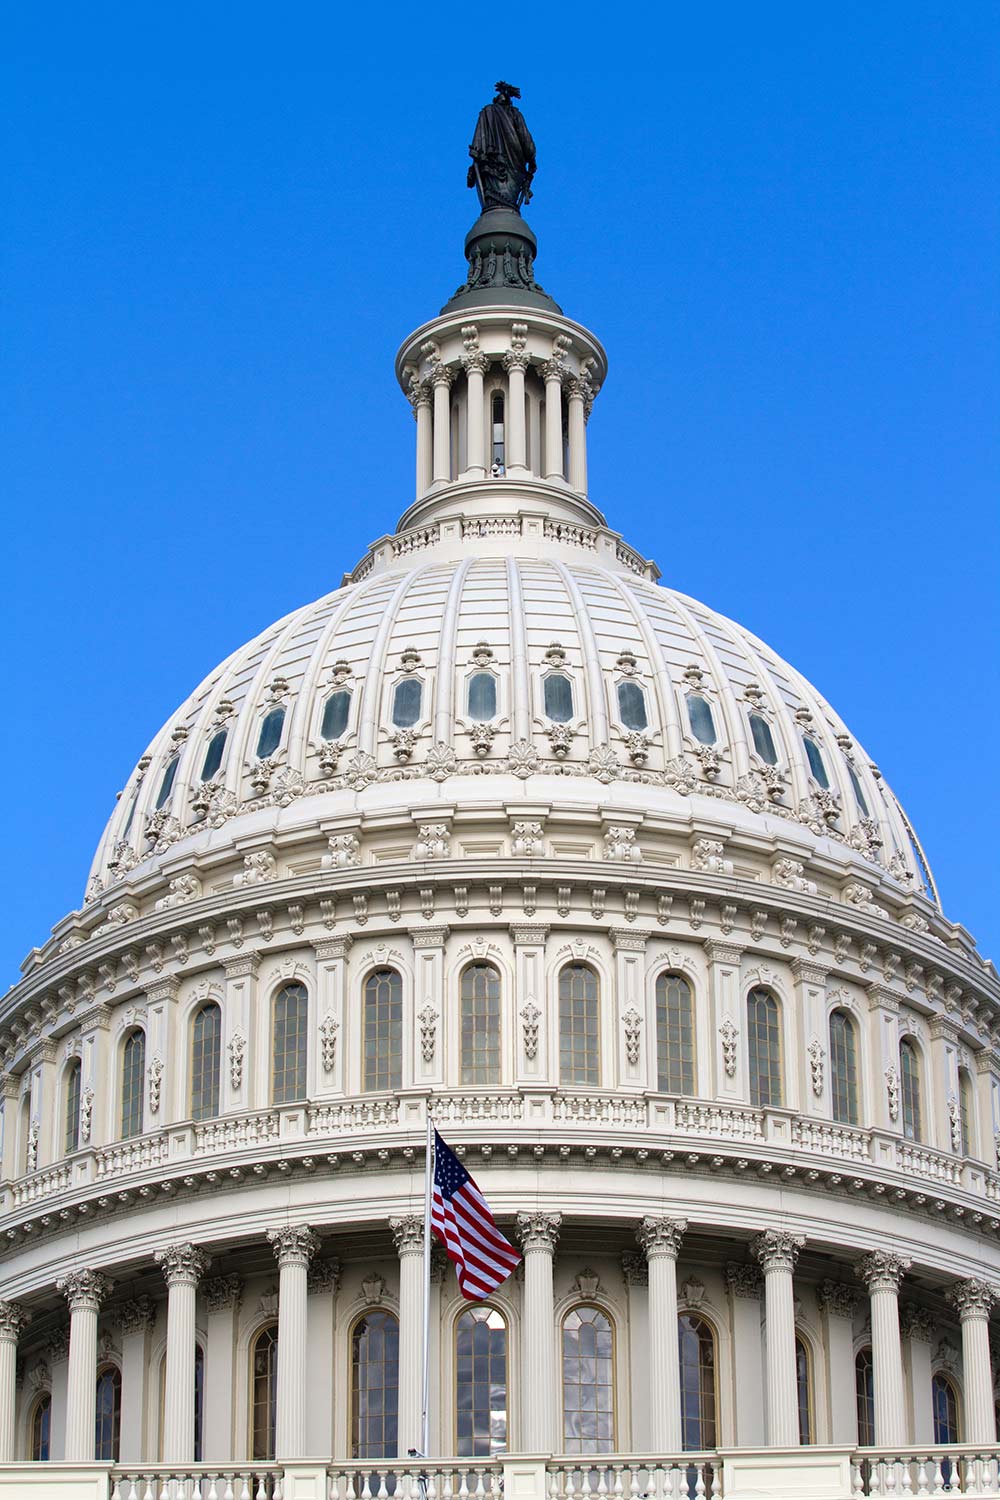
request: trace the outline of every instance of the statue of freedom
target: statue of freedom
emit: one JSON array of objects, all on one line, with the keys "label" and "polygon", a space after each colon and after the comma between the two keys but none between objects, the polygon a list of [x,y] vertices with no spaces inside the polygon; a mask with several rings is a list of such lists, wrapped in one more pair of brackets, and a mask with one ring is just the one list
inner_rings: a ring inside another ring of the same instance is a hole
[{"label": "statue of freedom", "polygon": [[499,208],[518,212],[522,203],[530,201],[532,180],[536,169],[535,145],[522,115],[512,101],[520,96],[519,89],[500,80],[495,86],[495,99],[481,110],[469,151],[473,161],[468,174],[468,186],[476,188],[483,211]]}]

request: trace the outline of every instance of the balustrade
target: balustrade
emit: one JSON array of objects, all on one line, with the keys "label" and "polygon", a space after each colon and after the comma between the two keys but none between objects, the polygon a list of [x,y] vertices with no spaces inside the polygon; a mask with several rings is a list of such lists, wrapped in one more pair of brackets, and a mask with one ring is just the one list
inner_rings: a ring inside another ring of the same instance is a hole
[{"label": "balustrade", "polygon": [[881,1500],[898,1500],[902,1496],[931,1497],[969,1496],[971,1500],[996,1496],[1000,1485],[1000,1450],[995,1446],[942,1445],[934,1448],[868,1449],[860,1449],[852,1456],[852,1489],[855,1497],[871,1496]]}]

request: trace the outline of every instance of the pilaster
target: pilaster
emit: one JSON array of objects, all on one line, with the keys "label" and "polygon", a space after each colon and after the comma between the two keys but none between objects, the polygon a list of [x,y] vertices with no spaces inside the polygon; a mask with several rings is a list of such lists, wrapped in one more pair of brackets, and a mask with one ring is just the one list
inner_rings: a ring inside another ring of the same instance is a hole
[{"label": "pilaster", "polygon": [[852,1448],[857,1445],[858,1434],[853,1335],[854,1321],[859,1301],[859,1291],[855,1286],[826,1279],[817,1286],[817,1300],[822,1319],[825,1355],[827,1363],[828,1422],[829,1442]]},{"label": "pilaster", "polygon": [[[789,1107],[798,1107],[802,1113],[827,1119],[831,1118],[829,1069],[829,1041],[826,1008],[827,969],[810,961],[796,958],[790,963],[795,985],[795,1011],[798,1029],[798,1044],[794,1049],[798,1103],[789,1092]],[[790,1036],[788,1046],[794,1045]]]},{"label": "pilaster", "polygon": [[650,1055],[654,1071],[656,1055],[655,1031],[650,1035],[647,1012],[645,974],[645,952],[650,933],[641,930],[612,928],[610,934],[614,948],[616,979],[615,984],[617,1052],[612,1076],[616,1077],[618,1087],[627,1092],[640,1092],[657,1086],[655,1078],[650,1081]]},{"label": "pilaster", "polygon": [[267,1082],[270,1073],[268,1051],[270,1016],[260,1016],[259,1012],[267,1007],[258,1005],[258,985],[259,955],[250,951],[225,962],[225,1001],[223,1012],[222,1112],[244,1112],[267,1105]]},{"label": "pilaster", "polygon": [[156,1309],[150,1298],[143,1296],[125,1302],[116,1309],[121,1337],[121,1364],[122,1382],[120,1459],[122,1463],[138,1464],[147,1453],[147,1428],[146,1417],[150,1379],[150,1336],[155,1325]]},{"label": "pilaster", "polygon": [[516,1059],[516,1083],[520,1086],[536,1083],[548,1077],[548,1024],[544,958],[548,927],[538,924],[511,924],[510,931],[514,945],[515,981],[515,1005],[517,1032]]},{"label": "pilaster", "polygon": [[316,968],[316,1023],[319,1042],[315,1097],[324,1098],[341,1095],[345,1092],[344,1081],[344,1049],[356,1039],[348,1036],[348,956],[353,939],[348,935],[325,940],[314,945]]},{"label": "pilaster", "polygon": [[404,1054],[403,1086],[438,1088],[443,1085],[445,1008],[444,959],[449,930],[447,926],[410,929],[414,953],[413,1009],[407,1034],[410,1038],[409,1058]]},{"label": "pilaster", "polygon": [[206,1463],[227,1463],[235,1460],[233,1399],[236,1374],[236,1350],[239,1310],[242,1298],[243,1282],[237,1274],[206,1278],[202,1285],[207,1317],[206,1336],[203,1456]]},{"label": "pilaster", "polygon": [[[745,1008],[742,1002],[740,978],[741,947],[711,940],[704,944],[708,965],[708,1017],[710,1033],[710,1047],[702,1047],[703,1035],[698,1036],[698,1054],[712,1059],[711,1075],[707,1080],[700,1076],[699,1085],[706,1097],[745,1102],[750,1099],[745,1040]],[[696,1005],[696,1015],[702,1008]]]}]

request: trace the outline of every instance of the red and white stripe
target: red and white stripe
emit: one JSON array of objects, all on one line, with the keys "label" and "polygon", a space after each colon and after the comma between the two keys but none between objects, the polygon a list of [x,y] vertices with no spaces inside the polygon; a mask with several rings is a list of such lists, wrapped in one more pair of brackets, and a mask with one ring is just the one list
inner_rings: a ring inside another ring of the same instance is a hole
[{"label": "red and white stripe", "polygon": [[446,1200],[435,1183],[432,1198],[432,1229],[456,1267],[458,1282],[463,1295],[470,1300],[479,1301],[489,1296],[513,1271],[523,1257],[499,1230],[484,1197],[471,1177],[458,1192]]}]

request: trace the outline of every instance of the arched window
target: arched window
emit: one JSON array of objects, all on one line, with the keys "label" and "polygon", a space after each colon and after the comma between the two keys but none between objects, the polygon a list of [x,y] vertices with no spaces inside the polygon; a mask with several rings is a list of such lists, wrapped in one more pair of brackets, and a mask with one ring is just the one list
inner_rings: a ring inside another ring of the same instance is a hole
[{"label": "arched window", "polygon": [[79,1149],[82,1064],[80,1058],[75,1058],[69,1065],[66,1072],[65,1083],[65,1131],[64,1135],[65,1153],[70,1154]]},{"label": "arched window", "polygon": [[901,1110],[904,1138],[920,1143],[922,1137],[922,1122],[920,1064],[916,1049],[911,1041],[904,1037],[899,1046]]},{"label": "arched window", "polygon": [[692,1314],[681,1314],[678,1319],[682,1447],[684,1451],[705,1451],[717,1447],[717,1404],[715,1343],[713,1333],[707,1322]]},{"label": "arched window", "polygon": [[559,973],[560,1080],[563,1084],[598,1085],[600,1081],[599,1052],[599,1003],[598,980],[595,971],[586,964],[572,963],[564,966]]},{"label": "arched window", "polygon": [[273,1024],[272,1100],[275,1105],[305,1099],[306,1091],[307,1031],[308,1023],[308,996],[304,984],[293,982],[282,987],[274,997]]},{"label": "arched window", "polygon": [[98,1372],[96,1386],[95,1457],[98,1462],[116,1462],[119,1456],[121,1416],[121,1374],[117,1367],[106,1366]]},{"label": "arched window", "polygon": [[958,1072],[958,1096],[960,1127],[961,1154],[966,1157],[972,1154],[973,1144],[973,1090],[972,1081],[967,1070],[961,1067]]},{"label": "arched window", "polygon": [[938,1373],[932,1377],[932,1403],[935,1445],[942,1444],[954,1444],[960,1442],[959,1406],[955,1388],[950,1380],[944,1374]]},{"label": "arched window", "polygon": [[662,1092],[689,1095],[695,1092],[694,1062],[695,1056],[691,989],[683,975],[666,972],[659,975],[656,982],[657,1089]]},{"label": "arched window", "polygon": [[[501,475],[505,473],[505,426],[504,397],[502,392],[494,391],[491,402],[491,467],[494,472]],[[474,461],[470,455],[470,463]]]},{"label": "arched window", "polygon": [[484,962],[467,966],[461,977],[461,1080],[463,1085],[493,1085],[500,1083],[501,1053],[500,976],[495,967]]},{"label": "arched window", "polygon": [[142,1133],[145,1071],[145,1034],[141,1028],[135,1028],[128,1034],[122,1052],[121,1075],[121,1138],[126,1139]]},{"label": "arched window", "polygon": [[799,1441],[803,1446],[814,1442],[813,1422],[813,1408],[810,1353],[803,1339],[797,1337],[795,1343],[795,1354]]},{"label": "arched window", "polygon": [[264,759],[272,755],[278,748],[281,741],[285,716],[285,707],[278,706],[270,710],[263,718],[259,732],[256,753],[257,759]]},{"label": "arched window", "polygon": [[777,753],[770,724],[762,715],[755,713],[749,713],[749,719],[750,727],[755,751],[761,760],[770,765],[777,765]]},{"label": "arched window", "polygon": [[194,1449],[193,1462],[198,1463],[202,1462],[203,1456],[204,1412],[204,1371],[205,1367],[204,1352],[200,1344],[196,1344],[194,1366],[194,1401],[195,1405],[194,1418]]},{"label": "arched window", "polygon": [[227,738],[228,731],[224,728],[215,731],[208,744],[202,766],[200,778],[202,782],[210,780],[220,768]]},{"label": "arched window", "polygon": [[588,1454],[614,1451],[615,1436],[613,1332],[609,1320],[596,1306],[582,1305],[571,1310],[562,1321],[563,1452],[567,1454]]},{"label": "arched window", "polygon": [[747,1036],[751,1102],[758,1107],[780,1107],[783,1102],[782,1066],[780,1020],[777,1002],[768,990],[756,988],[750,991],[747,1000]]},{"label": "arched window", "polygon": [[630,680],[617,683],[617,695],[620,720],[628,730],[642,731],[648,727],[648,718],[644,691],[638,683]]},{"label": "arched window", "polygon": [[30,1093],[26,1093],[21,1099],[19,1118],[19,1136],[18,1140],[21,1169],[23,1173],[28,1173],[31,1156],[31,1104]]},{"label": "arched window", "polygon": [[711,706],[705,698],[697,694],[688,694],[686,701],[689,724],[693,735],[699,742],[710,745],[716,742],[716,730]]},{"label": "arched window", "polygon": [[810,736],[802,736],[810,773],[820,786],[825,789],[829,789],[829,780],[821,750],[815,741]]},{"label": "arched window", "polygon": [[829,1024],[830,1074],[833,1119],[840,1123],[855,1125],[859,1121],[856,1035],[854,1023],[850,1016],[842,1009],[836,1009],[830,1013]]},{"label": "arched window", "polygon": [[402,728],[413,727],[421,717],[422,692],[423,684],[419,678],[407,677],[400,680],[395,687],[393,698],[392,721],[395,726]]},{"label": "arched window", "polygon": [[875,1437],[873,1363],[871,1346],[867,1346],[858,1351],[855,1360],[856,1397],[859,1447],[874,1447]]},{"label": "arched window", "polygon": [[32,1462],[49,1461],[50,1455],[51,1411],[52,1407],[51,1392],[45,1391],[37,1397],[32,1410],[29,1430],[30,1438],[29,1455]]},{"label": "arched window", "polygon": [[399,973],[392,969],[380,969],[372,972],[365,981],[363,1028],[364,1084],[365,1091],[382,1092],[400,1088],[402,1079],[402,983]]},{"label": "arched window", "polygon": [[275,1456],[277,1363],[278,1349],[278,1325],[273,1323],[262,1329],[253,1341],[251,1352],[251,1456],[254,1460],[270,1462]]},{"label": "arched window", "polygon": [[325,741],[338,740],[347,730],[351,699],[351,691],[344,689],[338,689],[331,693],[324,704],[320,733]]},{"label": "arched window", "polygon": [[165,767],[155,805],[157,811],[163,808],[170,798],[179,762],[179,756],[175,754]]},{"label": "arched window", "polygon": [[543,684],[544,710],[547,717],[555,723],[567,723],[573,718],[573,692],[571,679],[563,673],[554,672],[546,676]]},{"label": "arched window", "polygon": [[477,672],[469,678],[467,695],[468,713],[470,719],[477,722],[483,722],[493,719],[497,713],[497,683],[495,677],[490,672]]},{"label": "arched window", "polygon": [[366,1460],[393,1457],[397,1454],[399,1332],[397,1318],[387,1310],[377,1310],[365,1314],[355,1325],[352,1337],[352,1387],[351,1430],[352,1458]]},{"label": "arched window", "polygon": [[190,1106],[191,1118],[196,1121],[218,1116],[220,1106],[221,1052],[221,1009],[216,1002],[208,1002],[200,1007],[193,1017],[191,1049],[191,1091]]},{"label": "arched window", "polygon": [[457,1455],[463,1457],[488,1457],[507,1450],[507,1333],[505,1321],[496,1308],[477,1305],[463,1312],[456,1325],[456,1397]]},{"label": "arched window", "polygon": [[870,817],[869,808],[862,789],[860,781],[853,764],[848,760],[846,763],[849,777],[858,807],[863,817]]}]

